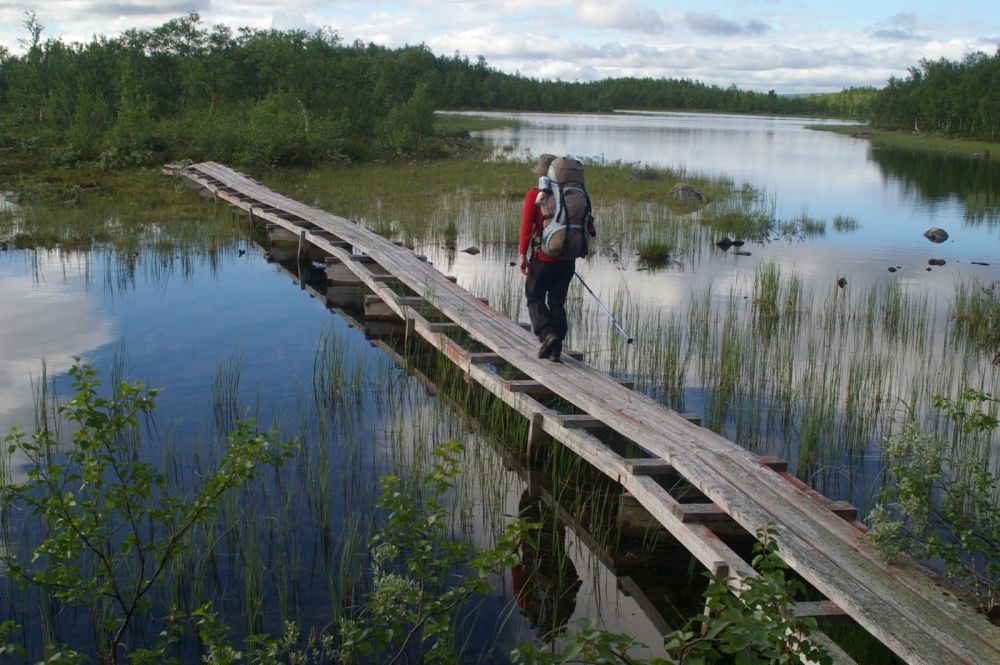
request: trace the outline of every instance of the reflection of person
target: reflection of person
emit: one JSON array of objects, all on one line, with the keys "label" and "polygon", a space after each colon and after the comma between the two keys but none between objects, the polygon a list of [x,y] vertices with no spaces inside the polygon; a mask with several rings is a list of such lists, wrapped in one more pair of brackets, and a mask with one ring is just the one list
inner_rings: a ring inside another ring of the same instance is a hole
[{"label": "reflection of person", "polygon": [[[567,330],[565,302],[570,283],[575,271],[575,259],[561,260],[550,256],[539,250],[536,244],[543,230],[543,213],[537,199],[544,193],[537,187],[532,187],[528,192],[524,200],[519,246],[520,258],[520,271],[526,276],[525,293],[533,331],[541,342],[538,357],[558,362]],[[542,154],[532,172],[541,178],[545,176],[555,156],[550,154]],[[529,243],[532,245],[532,253],[529,261],[528,254]]]},{"label": "reflection of person", "polygon": [[575,609],[577,591],[582,584],[575,567],[565,551],[564,527],[556,523],[550,510],[543,506],[539,498],[533,498],[526,489],[520,498],[519,508],[520,518],[528,522],[540,525],[538,529],[530,532],[518,546],[519,563],[512,568],[512,587],[515,601],[540,639],[550,640],[562,633]]}]

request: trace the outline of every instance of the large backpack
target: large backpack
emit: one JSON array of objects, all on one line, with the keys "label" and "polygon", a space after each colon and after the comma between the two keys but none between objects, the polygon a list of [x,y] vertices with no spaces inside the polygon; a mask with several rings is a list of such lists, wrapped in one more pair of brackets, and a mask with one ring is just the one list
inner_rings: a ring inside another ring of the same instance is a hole
[{"label": "large backpack", "polygon": [[557,157],[551,164],[547,175],[551,183],[552,193],[541,206],[543,214],[543,228],[540,240],[540,250],[551,257],[568,260],[586,256],[588,250],[586,232],[586,225],[591,212],[591,203],[585,188],[583,164],[579,160],[569,157]]}]

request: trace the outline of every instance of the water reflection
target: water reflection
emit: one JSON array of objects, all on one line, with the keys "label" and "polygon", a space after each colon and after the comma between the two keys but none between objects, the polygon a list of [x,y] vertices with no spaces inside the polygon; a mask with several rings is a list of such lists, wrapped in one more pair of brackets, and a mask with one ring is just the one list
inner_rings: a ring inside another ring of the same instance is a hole
[{"label": "water reflection", "polygon": [[550,641],[565,630],[569,619],[574,613],[577,593],[582,583],[576,569],[566,550],[564,527],[556,523],[551,508],[545,506],[539,496],[534,496],[525,487],[519,502],[519,518],[538,525],[538,529],[525,535],[518,547],[518,563],[513,566],[511,572],[514,600],[540,639]]},{"label": "water reflection", "polygon": [[898,180],[909,190],[918,194],[928,205],[932,206],[953,197],[962,202],[965,210],[964,221],[970,227],[984,226],[992,231],[1000,227],[1000,162],[987,156],[970,157],[950,154],[933,154],[917,153],[911,150],[891,147],[881,147],[869,151],[870,158],[878,165],[887,178]]},{"label": "water reflection", "polygon": [[13,423],[28,429],[34,424],[34,391],[40,376],[43,362],[50,376],[63,374],[71,366],[74,356],[81,356],[110,342],[114,335],[114,324],[99,313],[97,305],[86,292],[86,261],[82,255],[54,252],[37,255],[34,276],[15,273],[10,267],[0,267],[0,339],[0,424],[6,432]]}]

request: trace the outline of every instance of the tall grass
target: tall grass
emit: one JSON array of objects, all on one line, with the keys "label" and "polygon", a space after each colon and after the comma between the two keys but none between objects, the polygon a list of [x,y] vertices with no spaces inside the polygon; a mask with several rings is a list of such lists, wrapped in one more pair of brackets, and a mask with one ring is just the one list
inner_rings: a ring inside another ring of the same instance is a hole
[{"label": "tall grass", "polygon": [[[991,354],[969,339],[967,322],[977,318],[976,292],[959,284],[956,294],[956,313],[945,321],[937,304],[925,294],[907,289],[896,282],[857,291],[806,286],[799,276],[766,262],[757,268],[749,285],[736,284],[728,294],[714,294],[711,288],[693,293],[687,305],[666,312],[646,307],[627,307],[630,298],[621,292],[609,296],[621,312],[623,303],[640,334],[633,348],[617,342],[603,314],[586,300],[578,302],[571,327],[574,345],[591,351],[590,360],[607,371],[636,377],[639,388],[671,407],[702,412],[705,425],[762,454],[787,455],[794,471],[833,496],[866,502],[878,477],[862,463],[878,454],[879,445],[897,420],[914,416],[931,428],[940,425],[929,405],[934,394],[951,395],[968,385],[997,394],[1000,390],[1000,372],[990,364]],[[960,448],[974,446],[961,432],[948,431]],[[1000,451],[994,449],[990,464],[1000,464]]]}]

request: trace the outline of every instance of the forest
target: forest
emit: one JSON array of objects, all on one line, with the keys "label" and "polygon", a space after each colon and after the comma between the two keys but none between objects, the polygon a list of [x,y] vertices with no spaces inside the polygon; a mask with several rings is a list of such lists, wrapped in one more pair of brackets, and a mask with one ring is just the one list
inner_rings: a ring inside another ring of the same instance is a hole
[{"label": "forest", "polygon": [[867,116],[877,127],[939,133],[947,135],[996,141],[1000,122],[1000,47],[993,57],[980,52],[969,54],[960,62],[945,60],[922,60],[917,67],[911,67],[906,78],[891,78],[886,87],[878,91],[872,101]]},{"label": "forest", "polygon": [[479,109],[596,112],[624,109],[691,110],[856,117],[887,127],[909,127],[992,138],[1000,105],[1000,58],[974,54],[961,63],[924,62],[905,80],[891,79],[886,89],[858,88],[825,95],[789,96],[708,85],[688,79],[619,78],[590,82],[545,81],[504,73],[490,67],[483,57],[436,56],[424,45],[390,48],[359,42],[347,43],[333,31],[232,29],[224,25],[206,26],[194,11],[149,30],[132,29],[116,37],[98,37],[85,44],[44,37],[44,27],[33,13],[26,13],[22,55],[0,48],[0,148],[31,154],[53,166],[89,163],[104,168],[121,168],[178,159],[210,159],[244,165],[296,165],[360,161],[393,156],[432,156],[453,150],[455,145],[434,135],[434,109]]}]

